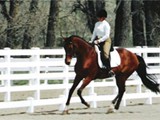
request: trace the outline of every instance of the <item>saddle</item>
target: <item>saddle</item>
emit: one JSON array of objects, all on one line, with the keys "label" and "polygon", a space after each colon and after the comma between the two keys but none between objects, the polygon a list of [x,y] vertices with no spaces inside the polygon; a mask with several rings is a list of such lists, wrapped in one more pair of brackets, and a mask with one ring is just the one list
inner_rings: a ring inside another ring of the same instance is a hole
[{"label": "saddle", "polygon": [[[121,60],[118,51],[117,53],[117,49],[116,51],[113,47],[113,45],[110,50],[110,63],[111,67],[118,67],[116,66],[120,65]],[[98,47],[97,45],[94,45],[96,53],[97,53],[98,57],[98,63],[100,67],[100,68],[104,68],[103,63],[103,59],[104,61],[103,56],[103,54],[100,49],[102,47]]]}]

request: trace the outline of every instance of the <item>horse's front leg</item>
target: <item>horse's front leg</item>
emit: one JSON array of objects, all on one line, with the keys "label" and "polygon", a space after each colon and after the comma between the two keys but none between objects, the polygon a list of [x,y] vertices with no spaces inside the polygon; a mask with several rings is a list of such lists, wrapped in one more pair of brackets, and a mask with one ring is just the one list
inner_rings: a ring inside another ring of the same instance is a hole
[{"label": "horse's front leg", "polygon": [[64,109],[63,114],[68,114],[68,107],[70,103],[70,100],[74,91],[82,79],[81,77],[76,75],[75,80],[74,78],[74,82],[69,92],[68,97],[66,104],[65,111]]},{"label": "horse's front leg", "polygon": [[77,93],[80,98],[82,104],[83,104],[89,108],[90,106],[84,99],[82,96],[82,92],[85,87],[91,82],[92,78],[88,77],[84,79],[82,84],[80,88],[78,89]]}]

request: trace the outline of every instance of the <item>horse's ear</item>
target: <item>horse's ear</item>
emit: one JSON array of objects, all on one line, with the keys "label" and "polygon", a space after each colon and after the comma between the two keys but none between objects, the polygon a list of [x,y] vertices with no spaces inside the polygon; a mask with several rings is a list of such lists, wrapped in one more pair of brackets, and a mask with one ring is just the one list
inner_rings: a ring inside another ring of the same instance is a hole
[{"label": "horse's ear", "polygon": [[66,41],[68,39],[65,37],[63,37],[63,40]]}]

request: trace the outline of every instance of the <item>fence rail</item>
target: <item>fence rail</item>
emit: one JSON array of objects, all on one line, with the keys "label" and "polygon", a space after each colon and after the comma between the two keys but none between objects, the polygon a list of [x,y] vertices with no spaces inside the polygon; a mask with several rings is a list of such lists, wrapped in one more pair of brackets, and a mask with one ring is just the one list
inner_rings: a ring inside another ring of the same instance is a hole
[{"label": "fence rail", "polygon": [[[65,54],[63,49],[43,49],[35,48],[27,50],[17,50],[19,49],[13,50],[8,48],[4,48],[6,49],[0,50],[0,94],[2,94],[3,98],[0,98],[1,102],[0,103],[0,109],[26,107],[30,113],[34,112],[34,108],[37,106],[50,105],[60,105],[59,110],[63,110],[65,106],[65,102],[68,94],[69,88],[71,87],[75,74],[73,69],[76,59],[74,58],[70,66],[65,65],[64,60]],[[89,93],[85,96],[85,100],[90,101],[92,107],[97,107],[97,101],[110,101],[116,96],[117,90],[114,78],[105,79],[97,81],[93,81],[88,85]],[[135,53],[140,55],[144,58],[150,69],[146,70],[151,74],[155,74],[158,78],[160,74],[160,48],[137,47],[135,48],[125,48]],[[160,97],[160,96],[153,93],[148,90],[144,91],[142,89],[142,84],[138,76],[134,73],[129,79],[126,83],[127,86],[136,86],[136,91],[133,93],[125,93],[122,104],[124,106],[126,106],[126,101],[130,99],[146,99],[146,104],[152,104],[153,97]],[[60,89],[65,91],[57,97],[51,98],[41,98],[41,91],[50,90],[54,90],[55,92]],[[17,92],[21,92],[23,91],[27,92],[31,91],[33,92],[33,96],[29,96],[24,100],[12,100],[12,93]],[[113,93],[108,95],[103,95],[95,93],[95,88],[100,87],[109,87],[107,86],[113,87]],[[75,96],[71,98],[71,103],[80,102],[79,98]],[[26,83],[23,85],[16,85],[13,83],[24,80]],[[51,84],[47,83],[50,79],[53,83]],[[160,82],[159,78],[158,80],[159,84]],[[54,83],[58,81],[58,83]]]}]

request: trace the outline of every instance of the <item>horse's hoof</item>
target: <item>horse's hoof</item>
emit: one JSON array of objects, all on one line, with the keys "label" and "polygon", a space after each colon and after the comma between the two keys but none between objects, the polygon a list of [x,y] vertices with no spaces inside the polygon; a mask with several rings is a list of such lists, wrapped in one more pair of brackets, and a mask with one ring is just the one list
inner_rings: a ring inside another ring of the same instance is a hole
[{"label": "horse's hoof", "polygon": [[86,102],[82,103],[88,108],[90,108],[90,104],[89,104]]},{"label": "horse's hoof", "polygon": [[64,110],[62,113],[62,115],[68,115],[69,114],[69,110]]},{"label": "horse's hoof", "polygon": [[90,105],[89,104],[85,105],[88,107],[86,108],[90,108]]},{"label": "horse's hoof", "polygon": [[107,114],[111,113],[115,113],[117,111],[113,108],[109,108],[107,112]]},{"label": "horse's hoof", "polygon": [[111,104],[107,112],[107,114],[111,113],[115,113],[116,111],[113,104]]}]

